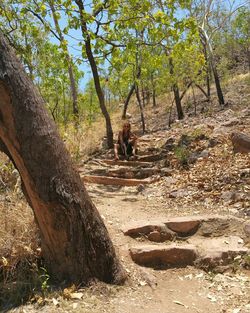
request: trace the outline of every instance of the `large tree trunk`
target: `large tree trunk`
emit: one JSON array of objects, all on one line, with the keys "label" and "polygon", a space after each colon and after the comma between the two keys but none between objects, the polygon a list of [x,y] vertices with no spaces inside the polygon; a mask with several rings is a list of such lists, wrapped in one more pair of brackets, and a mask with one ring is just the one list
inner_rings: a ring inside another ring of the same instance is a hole
[{"label": "large tree trunk", "polygon": [[82,0],[76,0],[76,4],[78,5],[80,11],[81,27],[82,33],[85,43],[85,49],[87,56],[91,69],[94,81],[96,92],[98,97],[99,103],[102,113],[104,116],[106,122],[106,126],[107,142],[108,148],[113,148],[113,133],[110,116],[106,107],[105,103],[105,99],[103,91],[101,87],[100,79],[96,62],[94,56],[92,52],[90,35],[89,35],[86,22],[85,21],[84,12],[85,14],[84,6]]},{"label": "large tree trunk", "polygon": [[100,215],[89,197],[82,183],[79,175],[74,168],[62,141],[59,136],[54,123],[46,112],[43,101],[24,71],[18,60],[0,32],[0,140],[5,148],[6,153],[10,155],[22,178],[29,202],[32,208],[41,233],[42,251],[49,272],[52,278],[62,281],[81,283],[85,284],[94,279],[98,279],[107,282],[121,283],[126,276],[115,254],[114,249]]}]

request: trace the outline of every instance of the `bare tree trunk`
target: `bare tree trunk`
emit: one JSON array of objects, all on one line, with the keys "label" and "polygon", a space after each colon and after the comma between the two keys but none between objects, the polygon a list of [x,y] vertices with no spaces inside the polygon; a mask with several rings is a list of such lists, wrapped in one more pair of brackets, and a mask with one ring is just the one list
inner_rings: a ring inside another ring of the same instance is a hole
[{"label": "bare tree trunk", "polygon": [[223,106],[225,105],[223,93],[221,88],[220,79],[217,70],[214,60],[212,53],[210,56],[210,62],[212,70],[214,77],[216,88],[218,98],[219,102],[220,105]]},{"label": "bare tree trunk", "polygon": [[[177,112],[178,119],[180,120],[184,118],[184,114],[182,109],[181,100],[179,92],[178,84],[176,83],[174,83],[172,87],[173,88],[174,96]],[[172,58],[170,56],[169,60],[170,70],[170,74],[173,75],[174,73],[174,67]]]},{"label": "bare tree trunk", "polygon": [[152,72],[151,77],[152,92],[153,106],[154,107],[156,107],[156,91],[155,86],[153,73]]},{"label": "bare tree trunk", "polygon": [[123,110],[122,119],[125,119],[126,118],[127,108],[132,95],[135,89],[135,82],[134,82],[131,87],[126,99],[124,105]]},{"label": "bare tree trunk", "polygon": [[93,77],[95,85],[96,92],[98,97],[99,103],[102,113],[104,116],[106,123],[107,144],[108,148],[113,148],[113,132],[110,117],[105,104],[105,99],[103,91],[101,87],[100,79],[96,62],[92,52],[91,43],[90,37],[88,33],[87,26],[86,21],[85,23],[84,12],[85,12],[84,7],[82,0],[76,0],[76,4],[78,5],[80,12],[81,25],[82,33],[85,43],[85,49],[87,56],[89,62],[91,67]]},{"label": "bare tree trunk", "polygon": [[24,71],[19,61],[0,32],[0,138],[18,170],[24,184],[28,200],[32,208],[41,233],[42,253],[48,270],[52,278],[64,281],[85,284],[94,279],[98,279],[107,282],[121,283],[125,278],[124,272],[118,260],[106,229],[98,212],[88,195],[83,185],[79,175],[74,168],[63,143],[59,136],[54,123],[46,111],[41,97]]},{"label": "bare tree trunk", "polygon": [[[77,88],[74,76],[72,62],[71,58],[67,50],[66,58],[68,65],[68,71],[69,75],[71,92],[72,96],[73,104],[73,115],[78,119],[79,112],[78,105],[78,99]],[[52,13],[53,19],[57,33],[58,33],[60,40],[61,44],[64,40],[64,37],[59,25],[56,15],[56,12],[53,1],[49,1],[49,5],[51,9]]]},{"label": "bare tree trunk", "polygon": [[143,108],[141,101],[139,90],[138,86],[136,84],[135,91],[138,103],[140,109],[141,119],[143,134],[145,133],[145,122]]},{"label": "bare tree trunk", "polygon": [[206,68],[206,76],[207,92],[207,96],[210,101],[211,92],[210,81],[210,76],[209,63],[207,51],[206,44],[205,45],[203,44],[204,53],[206,64],[207,65]]},{"label": "bare tree trunk", "polygon": [[[200,37],[203,48],[205,45],[206,52],[208,56],[210,66],[213,73],[214,78],[215,82],[216,89],[219,102],[220,105],[223,106],[225,105],[223,93],[221,87],[220,81],[216,66],[214,59],[213,52],[209,38],[206,32],[203,28],[200,28]],[[209,88],[209,93],[210,91],[210,86]]]}]

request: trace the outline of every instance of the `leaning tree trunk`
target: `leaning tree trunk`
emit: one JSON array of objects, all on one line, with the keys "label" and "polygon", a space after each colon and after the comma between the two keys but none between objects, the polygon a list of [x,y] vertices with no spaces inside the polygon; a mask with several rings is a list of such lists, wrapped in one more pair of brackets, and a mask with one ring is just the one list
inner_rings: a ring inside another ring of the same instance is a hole
[{"label": "leaning tree trunk", "polygon": [[223,93],[221,87],[220,80],[215,63],[214,58],[211,51],[210,60],[211,67],[214,77],[215,83],[218,99],[221,106],[225,105],[225,103]]},{"label": "leaning tree trunk", "polygon": [[[180,120],[184,118],[184,114],[182,109],[181,100],[179,92],[179,88],[177,83],[174,83],[172,87],[173,89],[175,102],[177,111],[178,119]],[[174,67],[172,58],[171,57],[169,58],[170,74],[173,75],[174,73]]]},{"label": "leaning tree trunk", "polygon": [[139,89],[137,85],[136,84],[135,90],[136,96],[138,103],[140,111],[141,118],[142,128],[143,134],[144,134],[146,130],[145,125],[145,121],[144,116],[142,103],[141,101]]},{"label": "leaning tree trunk", "polygon": [[85,284],[93,279],[97,279],[107,282],[121,283],[126,276],[116,256],[114,249],[100,215],[86,192],[79,175],[74,168],[62,141],[59,136],[54,123],[49,117],[41,97],[24,71],[19,61],[0,32],[0,141],[5,148],[5,152],[10,155],[21,176],[28,200],[32,208],[41,233],[42,251],[48,270],[52,278],[62,281],[81,283]]},{"label": "leaning tree trunk", "polygon": [[124,104],[122,116],[122,119],[125,119],[126,118],[127,108],[132,95],[135,89],[135,84],[136,86],[135,82],[134,82],[131,87],[128,94]]},{"label": "leaning tree trunk", "polygon": [[214,77],[217,94],[219,102],[220,105],[223,106],[225,105],[224,98],[221,86],[219,77],[216,66],[214,58],[213,51],[209,37],[204,28],[200,28],[200,34],[201,42],[207,54],[212,72]]}]

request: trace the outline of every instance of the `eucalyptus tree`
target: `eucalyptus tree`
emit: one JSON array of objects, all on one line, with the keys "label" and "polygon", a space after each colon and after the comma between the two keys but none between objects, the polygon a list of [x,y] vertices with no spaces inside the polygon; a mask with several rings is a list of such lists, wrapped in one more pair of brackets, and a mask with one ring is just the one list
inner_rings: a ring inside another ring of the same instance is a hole
[{"label": "eucalyptus tree", "polygon": [[220,31],[227,21],[239,8],[244,7],[247,3],[247,1],[237,1],[231,0],[227,1],[209,0],[191,0],[190,13],[197,21],[200,33],[201,42],[208,56],[208,60],[213,74],[217,93],[219,103],[221,106],[225,105],[224,97],[218,72],[214,54],[213,42],[215,34]]},{"label": "eucalyptus tree", "polygon": [[49,117],[44,106],[44,102],[33,83],[27,76],[19,61],[0,31],[0,147],[11,159],[18,170],[22,179],[26,197],[33,210],[41,234],[42,254],[51,278],[64,283],[86,284],[97,279],[110,283],[122,283],[126,277],[125,273],[117,257],[106,228],[96,208],[88,195],[79,175],[75,169],[53,122]]}]

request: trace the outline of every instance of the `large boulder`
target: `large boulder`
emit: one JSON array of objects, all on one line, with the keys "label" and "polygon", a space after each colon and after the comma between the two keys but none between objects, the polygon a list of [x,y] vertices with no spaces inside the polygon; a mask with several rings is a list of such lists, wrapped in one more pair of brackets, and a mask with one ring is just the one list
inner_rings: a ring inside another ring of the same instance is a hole
[{"label": "large boulder", "polygon": [[235,133],[235,132],[231,134],[231,138],[233,146],[233,151],[236,153],[249,153],[250,151],[250,137],[242,133]]}]

